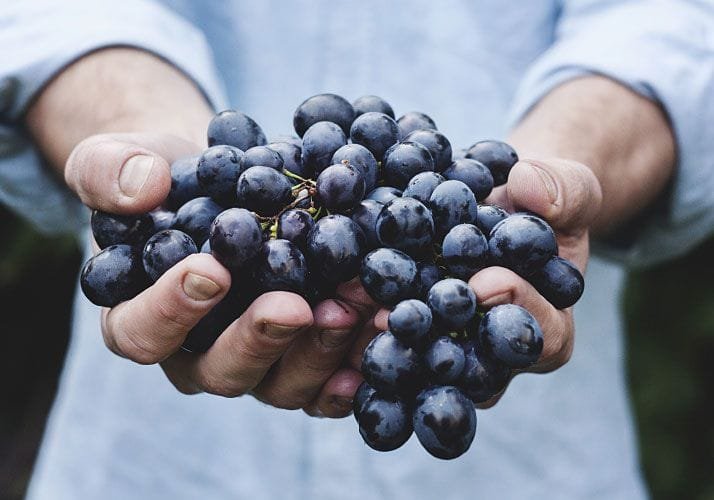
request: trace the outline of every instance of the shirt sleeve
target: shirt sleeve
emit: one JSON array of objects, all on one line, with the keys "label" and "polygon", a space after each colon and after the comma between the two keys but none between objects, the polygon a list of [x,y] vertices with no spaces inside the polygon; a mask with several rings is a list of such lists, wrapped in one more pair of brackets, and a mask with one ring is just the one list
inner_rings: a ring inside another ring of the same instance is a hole
[{"label": "shirt sleeve", "polygon": [[662,210],[652,209],[621,233],[633,238],[617,237],[607,241],[595,242],[594,250],[629,265],[645,265],[681,254],[701,241],[714,231],[714,138],[711,125],[714,119],[714,4],[705,1],[641,0],[565,0],[562,5],[554,42],[532,65],[522,81],[511,110],[510,123],[515,124],[540,98],[565,81],[587,74],[602,74],[620,82],[642,95],[661,104],[670,119],[677,142],[678,164],[674,177],[659,206]]},{"label": "shirt sleeve", "polygon": [[215,108],[225,106],[225,95],[214,67],[211,50],[201,31],[173,11],[151,0],[74,0],[70,2],[57,2],[50,0],[25,0],[21,2],[8,2],[0,11],[0,46],[4,48],[0,64],[0,201],[31,221],[44,233],[57,233],[77,230],[85,221],[86,213],[61,180],[46,166],[21,125],[23,115],[31,101],[51,79],[66,66],[89,52],[108,46],[127,46],[140,48],[156,55],[172,64],[194,81]]}]

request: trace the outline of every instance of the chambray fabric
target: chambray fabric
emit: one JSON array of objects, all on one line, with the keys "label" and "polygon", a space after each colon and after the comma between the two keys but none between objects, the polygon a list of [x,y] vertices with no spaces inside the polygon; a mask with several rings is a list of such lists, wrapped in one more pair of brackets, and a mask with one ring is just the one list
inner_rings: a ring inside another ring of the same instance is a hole
[{"label": "chambray fabric", "polygon": [[[193,78],[217,109],[232,105],[252,115],[270,136],[291,132],[292,111],[304,97],[329,90],[352,98],[371,92],[385,97],[399,114],[411,110],[426,110],[457,148],[487,137],[501,137],[544,94],[567,79],[590,73],[603,73],[662,103],[677,133],[680,165],[667,197],[643,221],[636,242],[608,250],[625,262],[644,262],[677,254],[704,238],[714,225],[714,143],[704,135],[714,116],[713,4],[702,1],[599,1],[513,0],[380,2],[304,1],[89,1],[56,2],[33,0],[4,5],[0,17],[0,115],[0,199],[49,232],[79,230],[87,214],[49,172],[19,125],[22,114],[41,87],[67,64],[91,50],[110,45],[137,46],[165,58]],[[442,462],[427,455],[413,437],[401,450],[383,455],[362,445],[353,419],[315,420],[301,413],[271,409],[248,397],[229,400],[203,395],[187,397],[175,391],[157,366],[138,366],[110,354],[101,341],[97,309],[78,294],[69,352],[28,497],[33,499],[354,498],[399,498],[636,499],[647,497],[640,475],[623,368],[624,347],[617,305],[624,273],[620,267],[596,258],[590,264],[585,295],[576,308],[577,339],[572,361],[554,374],[517,376],[499,406],[479,413],[477,436],[471,451],[456,461]]]}]

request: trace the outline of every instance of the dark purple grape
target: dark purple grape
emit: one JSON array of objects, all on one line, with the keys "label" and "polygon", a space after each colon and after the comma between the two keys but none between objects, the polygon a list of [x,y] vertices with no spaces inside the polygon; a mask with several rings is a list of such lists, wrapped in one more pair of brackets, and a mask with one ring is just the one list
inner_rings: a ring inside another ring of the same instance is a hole
[{"label": "dark purple grape", "polygon": [[584,278],[578,269],[569,261],[558,256],[554,256],[544,264],[544,265],[528,278],[529,282],[535,287],[537,291],[557,309],[564,309],[573,305],[579,300],[584,290]]},{"label": "dark purple grape", "polygon": [[146,272],[150,279],[155,282],[167,271],[176,264],[188,256],[198,252],[197,246],[192,238],[184,232],[177,230],[165,230],[157,233],[148,240],[143,250],[142,257],[143,265]]},{"label": "dark purple grape", "polygon": [[368,149],[374,156],[377,161],[382,161],[385,153],[388,149],[398,141],[398,136],[399,132],[397,123],[389,116],[383,113],[373,112],[368,112],[361,115],[354,120],[350,130],[350,137],[353,143],[362,145]]},{"label": "dark purple grape", "polygon": [[402,194],[403,197],[411,197],[416,199],[428,206],[430,198],[435,188],[440,184],[446,180],[442,175],[436,172],[427,171],[429,172],[422,172],[411,178]]},{"label": "dark purple grape", "polygon": [[322,121],[314,124],[306,131],[303,137],[302,158],[304,167],[317,175],[323,170],[332,164],[331,160],[336,151],[347,144],[347,139],[343,131],[339,126],[332,122]]},{"label": "dark purple grape", "polygon": [[411,411],[406,403],[396,398],[382,398],[378,394],[374,394],[363,403],[361,410],[361,415],[359,421],[359,431],[366,444],[377,451],[392,451],[403,445],[409,438],[413,432]]},{"label": "dark purple grape", "polygon": [[355,118],[367,112],[377,112],[385,114],[389,116],[393,119],[396,117],[391,106],[383,99],[374,95],[366,95],[358,98],[352,103],[355,113]]},{"label": "dark purple grape", "polygon": [[457,180],[465,183],[470,188],[477,200],[483,200],[490,194],[494,186],[493,178],[488,168],[483,164],[475,160],[466,158],[466,159],[455,160],[450,166],[443,171],[443,175],[446,179],[453,180]]},{"label": "dark purple grape", "polygon": [[384,331],[377,335],[369,344],[364,351],[362,359],[361,372],[367,382],[381,394],[392,396],[400,394],[413,394],[421,380],[421,374],[422,368],[420,356],[416,349],[403,344],[390,331]]},{"label": "dark purple grape", "polygon": [[284,165],[284,161],[280,153],[268,146],[255,146],[245,151],[240,160],[240,171],[242,172],[253,166],[263,166],[272,168],[282,172]]},{"label": "dark purple grape", "polygon": [[416,263],[406,253],[390,248],[380,248],[371,252],[364,257],[360,271],[360,280],[366,292],[377,302],[384,305],[392,305],[409,298],[415,298],[418,294],[417,270]]},{"label": "dark purple grape", "polygon": [[[272,142],[267,146],[271,149],[277,152],[283,160],[283,169],[304,179],[307,179],[313,177],[313,172],[304,167],[302,160],[302,153],[301,144],[300,146],[290,142]],[[294,182],[298,182],[296,179]]]},{"label": "dark purple grape", "polygon": [[402,191],[396,188],[387,186],[381,186],[376,188],[370,192],[366,195],[365,199],[369,199],[377,201],[383,204],[385,204],[394,199],[402,196]]},{"label": "dark purple grape", "polygon": [[222,212],[216,217],[210,228],[210,245],[213,256],[227,268],[231,270],[239,269],[257,255],[261,248],[263,239],[261,226],[255,215],[246,209],[238,208],[232,208]]},{"label": "dark purple grape", "polygon": [[423,113],[414,111],[412,112],[408,112],[401,116],[397,121],[399,128],[399,140],[402,140],[412,132],[416,130],[420,130],[425,129],[434,130],[438,129],[435,123],[429,116]]},{"label": "dark purple grape", "polygon": [[131,215],[120,215],[112,214],[98,210],[93,210],[91,217],[91,225],[93,236],[99,248],[105,248],[112,245],[125,244],[142,247],[145,242],[154,232],[154,223],[153,219],[149,214]]},{"label": "dark purple grape", "polygon": [[393,335],[406,345],[413,346],[418,346],[423,345],[428,338],[432,323],[432,316],[431,311],[425,303],[415,299],[408,299],[398,303],[388,315],[388,326]]},{"label": "dark purple grape", "polygon": [[360,227],[349,218],[342,215],[329,215],[318,220],[308,235],[306,256],[310,265],[311,271],[317,275],[317,279],[332,283],[338,283],[350,280],[357,275],[366,245],[365,237]]},{"label": "dark purple grape", "polygon": [[309,128],[315,124],[322,121],[332,122],[338,125],[343,131],[345,135],[349,134],[351,124],[355,118],[355,113],[351,104],[341,96],[327,93],[313,96],[307,99],[299,105],[295,112],[293,120],[294,129],[298,135],[304,139],[304,135]]},{"label": "dark purple grape", "polygon": [[435,263],[431,262],[422,262],[417,263],[419,291],[418,295],[422,300],[426,300],[428,297],[428,293],[433,285],[444,277],[443,273]]},{"label": "dark purple grape", "polygon": [[339,212],[343,213],[351,210],[357,206],[364,196],[365,190],[365,181],[363,175],[358,169],[347,164],[337,164],[326,168],[319,175],[316,181],[316,195],[321,205],[331,212]]},{"label": "dark purple grape", "polygon": [[310,213],[302,209],[290,209],[281,213],[277,222],[277,237],[283,239],[291,241],[296,246],[304,252],[307,246],[307,239],[309,231],[311,230],[315,223]]},{"label": "dark purple grape", "polygon": [[128,245],[121,244],[108,246],[86,262],[82,270],[80,280],[81,288],[85,296],[95,305],[105,307],[113,307],[136,296],[148,286],[149,282],[142,265],[140,251]]},{"label": "dark purple grape", "polygon": [[412,178],[420,172],[434,171],[434,162],[428,149],[419,143],[411,142],[403,142],[401,143],[396,143],[385,152],[382,164],[382,176],[387,184],[403,190]]},{"label": "dark purple grape", "polygon": [[465,394],[475,403],[485,402],[499,393],[506,387],[510,378],[511,370],[501,362],[496,360],[478,347],[477,342],[470,341],[465,343],[463,349],[465,353],[465,365],[460,377],[458,385]]},{"label": "dark purple grape", "polygon": [[483,316],[479,329],[479,335],[481,343],[496,359],[511,368],[525,368],[533,364],[538,360],[543,348],[543,335],[538,323],[526,309],[514,304],[504,304],[492,308]]},{"label": "dark purple grape", "polygon": [[292,185],[285,175],[273,168],[262,166],[255,166],[248,169],[239,176],[237,188],[237,206],[253,211],[262,216],[274,216],[293,201]]},{"label": "dark purple grape", "polygon": [[434,225],[430,211],[419,201],[413,198],[404,197],[394,199],[385,205],[377,218],[376,225],[377,238],[381,245],[397,249],[412,255],[421,255],[430,249],[434,235]]},{"label": "dark purple grape", "polygon": [[423,447],[435,457],[443,459],[454,459],[467,451],[474,439],[477,423],[477,417],[472,403],[458,388],[451,386],[436,386],[423,391],[417,396],[413,419],[414,431]]},{"label": "dark purple grape", "polygon": [[358,224],[365,234],[367,249],[371,250],[379,246],[376,230],[376,224],[377,218],[381,211],[384,205],[381,203],[372,199],[365,199],[360,202],[352,212],[351,217],[354,222]]},{"label": "dark purple grape", "polygon": [[495,225],[509,216],[508,212],[498,206],[492,205],[479,205],[478,210],[477,225],[484,235],[488,238],[492,229]]},{"label": "dark purple grape", "polygon": [[259,293],[278,290],[295,292],[303,296],[307,295],[309,273],[307,264],[303,255],[299,248],[289,241],[284,239],[272,239],[263,243],[262,247],[256,258],[252,262],[252,272],[253,280]]},{"label": "dark purple grape", "polygon": [[427,129],[420,129],[412,132],[403,139],[403,142],[413,142],[420,143],[428,149],[434,161],[434,170],[438,172],[442,172],[452,164],[452,148],[450,143],[446,136],[437,130]]},{"label": "dark purple grape", "polygon": [[486,166],[491,172],[495,187],[506,183],[511,169],[518,161],[518,156],[515,150],[509,144],[495,140],[487,140],[478,142],[471,146],[468,150],[466,157],[480,162]]},{"label": "dark purple grape", "polygon": [[466,185],[460,181],[452,180],[447,180],[436,187],[432,193],[428,205],[431,209],[436,231],[438,237],[443,238],[454,226],[464,223],[473,224],[477,221],[478,207],[476,199],[474,195]]},{"label": "dark purple grape", "polygon": [[208,146],[221,145],[227,145],[235,147],[243,151],[255,146],[265,145],[267,141],[265,135],[260,127],[253,119],[241,112],[233,110],[226,110],[217,114],[210,122],[208,128]]},{"label": "dark purple grape", "polygon": [[169,211],[158,208],[153,210],[148,214],[152,219],[154,231],[156,232],[168,229],[171,229],[175,221],[176,216],[175,212]]},{"label": "dark purple grape", "polygon": [[448,278],[440,281],[433,285],[429,292],[428,299],[428,304],[432,312],[435,322],[444,327],[449,329],[458,330],[465,328],[474,318],[476,314],[477,297],[473,290],[469,287],[467,283],[461,280],[453,278]]},{"label": "dark purple grape", "polygon": [[236,287],[232,287],[228,294],[191,329],[187,335],[181,347],[185,351],[199,353],[206,352],[214,343],[217,339],[247,308],[252,303],[240,295]]},{"label": "dark purple grape", "polygon": [[176,210],[185,203],[194,198],[206,196],[198,182],[197,171],[199,156],[193,156],[179,159],[173,162],[170,167],[171,175],[171,187],[165,203],[168,208],[172,210]]},{"label": "dark purple grape", "polygon": [[332,157],[331,164],[340,164],[346,161],[361,172],[365,178],[366,192],[370,192],[376,188],[378,179],[378,168],[377,161],[369,150],[363,146],[358,144],[347,144],[337,150]]},{"label": "dark purple grape", "polygon": [[437,384],[453,384],[458,380],[465,366],[465,356],[463,347],[455,341],[450,336],[442,336],[433,341],[424,354],[424,363],[429,372],[429,377],[431,381]]},{"label": "dark purple grape", "polygon": [[489,247],[492,264],[508,268],[522,276],[527,277],[539,270],[550,258],[557,254],[558,250],[555,234],[549,225],[542,219],[536,216],[528,214],[514,214],[494,226],[489,237]]},{"label": "dark purple grape", "polygon": [[208,237],[211,225],[216,216],[223,211],[223,208],[217,204],[209,197],[200,197],[189,201],[179,208],[176,214],[176,219],[174,224],[174,228],[182,231],[187,234],[193,239],[197,246],[202,244]]},{"label": "dark purple grape", "polygon": [[477,227],[471,224],[460,224],[453,227],[443,239],[442,248],[442,255],[445,263],[451,275],[466,281],[478,271],[488,266],[489,260],[489,250],[488,241]]},{"label": "dark purple grape", "polygon": [[377,391],[373,388],[365,381],[363,381],[358,388],[353,398],[353,414],[356,420],[359,421],[361,413],[363,406],[370,397],[374,395]]},{"label": "dark purple grape", "polygon": [[197,179],[202,191],[223,206],[229,206],[235,203],[235,192],[238,179],[243,170],[241,160],[244,155],[243,151],[234,147],[225,145],[217,145],[206,149],[199,158],[197,169]]}]

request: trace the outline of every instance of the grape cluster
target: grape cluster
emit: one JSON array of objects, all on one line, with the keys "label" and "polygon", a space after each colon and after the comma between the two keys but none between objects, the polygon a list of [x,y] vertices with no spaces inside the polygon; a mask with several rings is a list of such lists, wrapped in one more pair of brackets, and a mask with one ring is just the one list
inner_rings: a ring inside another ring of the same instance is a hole
[{"label": "grape cluster", "polygon": [[188,334],[182,348],[192,352],[205,352],[227,326],[235,320],[259,294],[274,290],[293,291],[312,303],[334,296],[337,284],[359,277],[366,292],[378,303],[389,308],[388,330],[378,334],[364,351],[361,370],[365,380],[354,397],[354,412],[363,440],[376,451],[396,450],[414,433],[427,451],[438,458],[453,459],[468,450],[477,429],[474,404],[486,401],[503,391],[514,369],[524,369],[539,359],[544,340],[537,321],[524,309],[511,303],[483,310],[466,280],[486,266],[505,266],[526,279],[557,308],[571,307],[583,293],[583,277],[574,265],[559,257],[555,234],[545,221],[532,213],[513,213],[482,203],[495,186],[503,185],[518,157],[512,147],[495,139],[478,142],[466,150],[456,151],[428,115],[410,111],[396,120],[391,106],[378,96],[364,96],[351,103],[335,94],[321,94],[306,99],[295,111],[293,127],[300,138],[286,135],[268,143],[260,126],[244,113],[228,109],[215,116],[208,127],[208,148],[200,156],[182,159],[171,165],[172,188],[162,207],[145,214],[130,216],[94,211],[90,223],[100,251],[84,265],[80,284],[86,296],[96,305],[112,307],[137,295],[183,258],[198,252],[210,253],[230,271],[238,285]]}]

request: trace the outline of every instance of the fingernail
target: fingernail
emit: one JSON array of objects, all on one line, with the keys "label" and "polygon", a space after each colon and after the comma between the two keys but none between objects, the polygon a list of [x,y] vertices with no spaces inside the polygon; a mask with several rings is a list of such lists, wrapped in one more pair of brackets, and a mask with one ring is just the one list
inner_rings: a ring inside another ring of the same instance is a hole
[{"label": "fingernail", "polygon": [[296,331],[298,327],[292,326],[288,326],[276,324],[266,323],[264,326],[264,333],[268,336],[275,339],[282,339]]},{"label": "fingernail", "polygon": [[558,195],[558,191],[557,184],[551,174],[547,171],[535,164],[530,162],[526,162],[538,175],[541,180],[546,191],[549,199],[550,203],[553,204],[557,201]]},{"label": "fingernail", "polygon": [[154,164],[154,156],[140,154],[130,157],[124,164],[121,169],[119,177],[119,187],[124,194],[129,197],[133,197],[137,195],[147,180],[150,174]]},{"label": "fingernail", "polygon": [[339,396],[332,396],[330,399],[330,404],[336,407],[342,411],[351,411],[353,404],[353,399],[351,398]]},{"label": "fingernail", "polygon": [[187,296],[195,300],[200,301],[208,300],[216,296],[221,290],[220,286],[213,281],[205,277],[192,273],[187,273],[184,278],[183,283],[183,289]]},{"label": "fingernail", "polygon": [[505,292],[486,299],[481,302],[481,306],[482,305],[486,307],[489,307],[502,304],[508,304],[512,302],[512,296],[510,292]]},{"label": "fingernail", "polygon": [[319,339],[322,345],[329,348],[333,348],[338,347],[342,345],[349,339],[351,331],[349,330],[325,330],[319,333]]}]

